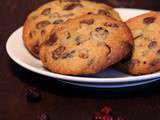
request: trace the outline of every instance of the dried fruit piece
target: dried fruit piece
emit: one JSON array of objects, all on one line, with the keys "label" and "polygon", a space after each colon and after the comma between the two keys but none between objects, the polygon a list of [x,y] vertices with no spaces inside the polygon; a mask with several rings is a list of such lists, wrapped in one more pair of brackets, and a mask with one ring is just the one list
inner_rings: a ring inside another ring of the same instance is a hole
[{"label": "dried fruit piece", "polygon": [[130,68],[133,68],[135,65],[140,63],[141,62],[137,59],[132,59],[130,62]]},{"label": "dried fruit piece", "polygon": [[68,31],[66,34],[66,39],[68,39],[72,36],[71,35]]},{"label": "dried fruit piece", "polygon": [[32,40],[33,36],[32,32],[29,32],[29,36]]},{"label": "dried fruit piece", "polygon": [[42,30],[41,33],[42,36],[44,36],[46,32],[44,31],[46,30]]},{"label": "dried fruit piece", "polygon": [[151,41],[148,46],[149,49],[153,49],[157,47],[157,42],[155,41]]},{"label": "dried fruit piece", "polygon": [[157,19],[154,17],[146,17],[148,18],[144,18],[143,23],[147,25],[152,23]]},{"label": "dried fruit piece", "polygon": [[39,55],[39,44],[37,42],[32,48],[31,50],[34,54]]},{"label": "dried fruit piece", "polygon": [[115,23],[105,23],[104,25],[108,27],[116,28],[120,27]]},{"label": "dried fruit piece", "polygon": [[64,51],[65,49],[65,47],[63,46],[58,47],[56,50],[55,49],[52,53],[52,58],[56,60],[59,58],[60,58],[60,57]]},{"label": "dried fruit piece", "polygon": [[92,120],[125,120],[123,118],[118,116],[114,116],[112,113],[112,109],[111,108],[106,106],[107,107],[102,108],[101,111],[102,112],[95,112],[93,115],[93,116]]},{"label": "dried fruit piece", "polygon": [[91,36],[93,40],[105,40],[107,36],[108,32],[109,31],[102,27],[98,27],[94,30],[96,31],[91,32]]},{"label": "dried fruit piece", "polygon": [[76,44],[76,45],[80,45],[81,43],[80,36],[78,36],[75,38]]},{"label": "dried fruit piece", "polygon": [[94,14],[92,12],[88,12],[87,14]]},{"label": "dried fruit piece", "polygon": [[53,33],[50,37],[45,43],[45,44],[50,46],[54,44],[57,40],[57,37],[56,33]]},{"label": "dried fruit piece", "polygon": [[113,110],[109,107],[105,106],[105,107],[101,109],[101,115],[111,115],[112,111]]},{"label": "dried fruit piece", "polygon": [[51,8],[48,8],[44,9],[41,13],[41,14],[46,16],[50,14],[51,12]]},{"label": "dried fruit piece", "polygon": [[57,19],[59,20],[56,20],[52,23],[55,24],[59,24],[65,22],[61,19]]},{"label": "dried fruit piece", "polygon": [[155,66],[160,65],[160,59],[155,59],[157,60],[153,60],[150,64],[151,66]]},{"label": "dried fruit piece", "polygon": [[25,95],[27,97],[27,101],[30,102],[37,102],[41,100],[42,98],[40,91],[36,88],[30,88],[32,89],[27,89]]},{"label": "dried fruit piece", "polygon": [[108,11],[101,9],[98,11],[98,14],[105,15],[109,16],[110,14]]},{"label": "dried fruit piece", "polygon": [[157,55],[160,56],[160,48],[157,52]]},{"label": "dried fruit piece", "polygon": [[36,120],[49,120],[49,116],[45,111],[44,113],[40,113],[37,117]]},{"label": "dried fruit piece", "polygon": [[81,20],[80,23],[81,24],[85,24],[90,25],[94,23],[94,19],[83,19],[85,20]]},{"label": "dried fruit piece", "polygon": [[65,6],[64,6],[63,10],[72,10],[79,7],[83,7],[84,6],[79,3],[71,3],[73,4],[69,4]]},{"label": "dried fruit piece", "polygon": [[37,29],[41,29],[45,27],[51,23],[48,21],[42,21],[38,23],[37,22],[36,27]]},{"label": "dried fruit piece", "polygon": [[88,50],[81,50],[79,54],[79,57],[83,59],[87,59],[89,56]]},{"label": "dried fruit piece", "polygon": [[75,50],[72,50],[74,51],[64,53],[62,56],[62,59],[71,58],[72,58],[74,53],[75,53]]}]

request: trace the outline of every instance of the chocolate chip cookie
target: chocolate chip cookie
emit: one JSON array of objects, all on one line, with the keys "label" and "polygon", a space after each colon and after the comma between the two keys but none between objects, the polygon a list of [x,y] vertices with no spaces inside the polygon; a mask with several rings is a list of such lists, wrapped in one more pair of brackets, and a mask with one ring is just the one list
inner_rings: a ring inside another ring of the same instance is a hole
[{"label": "chocolate chip cookie", "polygon": [[97,15],[89,14],[91,15],[86,15],[73,19],[71,19],[62,24],[55,30],[53,30],[48,40],[43,43],[40,48],[40,57],[43,63],[44,67],[53,72],[63,74],[77,75],[86,74],[93,74],[105,69],[106,68],[121,60],[125,56],[126,56],[132,47],[133,43],[132,36],[130,31],[125,23],[116,20],[104,15]]},{"label": "chocolate chip cookie", "polygon": [[69,19],[74,18],[81,15],[86,14],[103,14],[114,18],[120,20],[120,18],[117,12],[115,11],[109,6],[105,4],[97,3],[91,1],[79,0],[55,0],[57,1],[53,1],[46,4],[36,10],[29,15],[24,25],[23,34],[24,43],[26,47],[34,56],[39,57],[39,48],[40,44],[44,42],[49,37],[50,33],[50,32],[55,26],[64,22]]},{"label": "chocolate chip cookie", "polygon": [[135,44],[134,48],[132,52],[131,58],[128,59],[130,60],[124,61],[124,63],[125,67],[129,73],[133,74],[134,75],[140,75],[152,73],[160,70],[160,28],[160,13],[156,12],[151,12],[144,14],[131,19],[127,21],[127,23],[132,32],[134,39],[134,44]]}]

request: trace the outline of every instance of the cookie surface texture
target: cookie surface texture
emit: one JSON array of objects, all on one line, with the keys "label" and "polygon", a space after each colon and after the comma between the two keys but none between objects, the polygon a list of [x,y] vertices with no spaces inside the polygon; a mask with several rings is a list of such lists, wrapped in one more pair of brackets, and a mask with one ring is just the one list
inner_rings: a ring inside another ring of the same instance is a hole
[{"label": "cookie surface texture", "polygon": [[48,3],[39,8],[30,14],[25,22],[23,32],[23,37],[24,43],[26,47],[35,57],[39,57],[39,48],[40,44],[44,42],[49,36],[52,29],[54,29],[55,26],[75,17],[80,16],[86,14],[103,14],[114,18],[120,20],[120,18],[117,12],[116,12],[109,6],[104,4],[81,0],[57,0]]},{"label": "cookie surface texture", "polygon": [[41,45],[40,50],[40,57],[43,63],[44,67],[55,73],[75,75],[88,74],[94,74],[108,67],[121,60],[125,56],[127,55],[130,49],[133,44],[132,36],[130,31],[126,25],[126,24],[122,22],[103,15],[86,15],[70,20],[69,20],[63,24],[61,24],[57,30],[53,31],[48,40]]}]

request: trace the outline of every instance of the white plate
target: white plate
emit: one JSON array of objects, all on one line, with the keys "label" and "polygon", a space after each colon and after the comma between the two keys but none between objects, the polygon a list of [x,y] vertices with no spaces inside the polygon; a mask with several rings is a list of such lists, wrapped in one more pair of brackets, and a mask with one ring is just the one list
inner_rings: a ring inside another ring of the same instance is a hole
[{"label": "white plate", "polygon": [[[16,63],[29,70],[43,75],[55,78],[61,79],[66,82],[75,83],[90,84],[94,84],[95,86],[95,83],[103,85],[112,84],[116,85],[131,84],[141,82],[145,82],[149,80],[150,79],[154,79],[160,77],[160,73],[156,73],[147,75],[139,76],[131,76],[121,72],[111,69],[109,69],[97,74],[88,76],[70,76],[53,73],[50,72],[43,68],[41,62],[37,59],[32,56],[23,45],[22,35],[22,31],[23,27],[21,27],[12,34],[9,38],[6,45],[7,52],[11,59],[15,61]],[[119,8],[120,9],[116,9],[120,14],[122,16],[123,20],[126,20],[132,17],[148,12],[148,10],[129,9]]]}]

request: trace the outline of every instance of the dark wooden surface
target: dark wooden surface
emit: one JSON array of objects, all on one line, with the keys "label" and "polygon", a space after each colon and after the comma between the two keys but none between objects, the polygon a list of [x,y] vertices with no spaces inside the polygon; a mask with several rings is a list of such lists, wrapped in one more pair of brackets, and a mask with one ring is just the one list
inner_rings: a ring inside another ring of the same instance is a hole
[{"label": "dark wooden surface", "polygon": [[[104,106],[107,105],[111,106],[114,110],[115,114],[123,116],[129,120],[160,120],[160,83],[157,82],[146,86],[137,87],[124,89],[106,90],[102,89],[100,90],[96,89],[82,88],[61,83],[56,80],[35,74],[22,68],[11,60],[6,53],[5,46],[7,39],[11,33],[22,25],[28,13],[30,12],[47,1],[45,0],[1,0],[0,3],[0,120],[35,120],[36,115],[43,111],[48,112],[52,120],[91,120],[92,117],[92,113]],[[33,104],[27,103],[26,99],[24,95],[26,89],[31,87],[38,87],[42,92],[43,98],[41,102]]]}]

